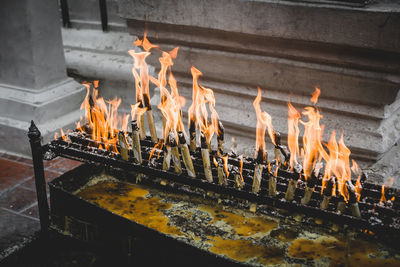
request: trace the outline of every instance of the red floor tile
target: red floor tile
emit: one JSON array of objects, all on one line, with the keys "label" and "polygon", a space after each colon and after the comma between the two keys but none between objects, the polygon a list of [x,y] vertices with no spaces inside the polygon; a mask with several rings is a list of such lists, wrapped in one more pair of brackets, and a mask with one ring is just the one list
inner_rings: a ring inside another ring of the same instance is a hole
[{"label": "red floor tile", "polygon": [[17,212],[33,204],[37,199],[36,192],[20,187],[22,186],[18,186],[12,190],[8,191],[0,197],[0,207],[15,211]]},{"label": "red floor tile", "polygon": [[1,158],[0,159],[0,192],[13,186],[21,182],[25,179],[33,175],[33,167],[25,164],[12,161],[7,159]]},{"label": "red floor tile", "polygon": [[65,159],[58,160],[55,164],[51,164],[47,169],[52,171],[64,173],[81,165],[82,163],[80,162],[63,158]]},{"label": "red floor tile", "polygon": [[[45,171],[46,184],[62,174],[61,172],[57,172],[48,170]],[[32,190],[36,190],[35,182],[35,178],[33,177],[27,181],[21,184],[24,187],[28,188]]]},{"label": "red floor tile", "polygon": [[56,157],[55,159],[47,161],[48,160],[44,161],[44,165],[45,169],[49,168],[54,165],[55,165],[64,160],[64,158],[60,157]]},{"label": "red floor tile", "polygon": [[39,218],[39,215],[38,206],[36,203],[35,205],[21,213],[23,214],[31,217],[38,218]]},{"label": "red floor tile", "polygon": [[21,158],[23,157],[20,158],[16,161],[27,164],[32,166],[33,164],[33,163],[32,159],[28,158]]},{"label": "red floor tile", "polygon": [[4,154],[3,153],[2,158],[7,159],[14,161],[18,161],[18,160],[20,157],[13,155],[8,154]]}]

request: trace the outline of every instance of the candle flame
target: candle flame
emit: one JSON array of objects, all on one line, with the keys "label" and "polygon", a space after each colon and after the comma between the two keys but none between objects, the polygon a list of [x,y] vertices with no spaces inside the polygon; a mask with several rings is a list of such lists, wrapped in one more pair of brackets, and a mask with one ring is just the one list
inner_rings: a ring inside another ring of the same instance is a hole
[{"label": "candle flame", "polygon": [[222,159],[224,164],[224,168],[226,175],[226,177],[229,177],[230,171],[229,173],[228,164],[228,154],[226,154],[226,155],[222,157]]},{"label": "candle flame", "polygon": [[290,153],[290,167],[292,172],[294,167],[297,163],[298,165],[297,157],[299,154],[299,149],[298,138],[300,130],[299,129],[298,124],[299,120],[301,117],[300,113],[296,110],[290,102],[288,102],[288,109],[289,107],[288,114],[288,146]]},{"label": "candle flame", "polygon": [[[119,129],[126,133],[130,116],[127,114],[120,115],[118,112],[118,108],[123,100],[116,98],[109,100],[105,100],[101,97],[98,97],[98,90],[94,87],[91,94],[91,83],[82,83],[87,89],[87,93],[83,102],[82,101],[81,109],[85,109],[85,118],[88,122],[88,125],[91,131],[91,138],[97,143],[97,147],[102,149],[111,150],[114,152],[119,153],[117,147]],[[98,87],[98,82],[94,85]]]},{"label": "candle flame", "polygon": [[317,87],[315,87],[315,91],[312,94],[312,96],[310,100],[315,106],[317,102],[320,95],[320,89]]},{"label": "candle flame", "polygon": [[275,143],[274,132],[271,120],[271,116],[265,111],[261,111],[260,103],[262,99],[261,93],[261,89],[259,87],[258,89],[258,93],[253,103],[253,105],[255,109],[257,118],[256,133],[256,158],[258,154],[260,149],[264,156],[265,150],[265,132],[268,127],[268,133],[270,137],[273,144],[276,145]]},{"label": "candle flame", "polygon": [[[198,80],[203,74],[196,68],[192,65],[191,71],[193,79],[193,83],[192,104],[188,110],[189,124],[194,121],[197,129],[198,126],[200,130],[205,136],[207,143],[210,144],[211,139],[214,134],[218,132],[218,115],[215,109],[215,98],[213,90],[205,87],[201,85],[199,85]],[[208,118],[209,114],[208,109],[211,113],[211,124]]]}]

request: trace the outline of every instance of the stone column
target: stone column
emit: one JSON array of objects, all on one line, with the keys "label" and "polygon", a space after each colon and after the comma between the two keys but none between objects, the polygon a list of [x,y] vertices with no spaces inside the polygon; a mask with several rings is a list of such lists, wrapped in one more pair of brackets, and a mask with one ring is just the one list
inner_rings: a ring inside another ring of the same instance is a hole
[{"label": "stone column", "polygon": [[[190,106],[191,92],[190,66],[194,65],[205,74],[200,82],[204,85],[215,89],[216,107],[228,133],[249,140],[248,144],[254,144],[256,118],[252,103],[257,93],[257,85],[263,89],[262,108],[271,114],[275,128],[285,136],[287,129],[287,101],[291,101],[300,112],[305,105],[311,105],[309,98],[316,85],[322,89],[319,105],[324,116],[322,123],[326,124],[325,139],[329,138],[330,131],[336,129],[339,136],[343,128],[345,135],[345,143],[349,145],[355,158],[368,163],[376,161],[388,152],[400,137],[400,100],[398,95],[400,87],[400,30],[400,7],[392,3],[375,3],[362,8],[293,1],[202,0],[154,0],[148,1],[122,0],[119,8],[121,16],[128,19],[128,29],[131,34],[142,34],[147,23],[150,39],[166,50],[179,45],[179,55],[173,67],[182,94],[189,100],[186,106]],[[155,58],[154,66],[159,66]]]},{"label": "stone column", "polygon": [[36,1],[24,0],[5,0],[0,2],[0,35],[2,40],[0,44],[0,150],[26,155],[30,155],[29,144],[26,134],[30,120],[34,120],[44,137],[44,141],[48,141],[58,129],[72,127],[74,122],[78,120],[81,113],[79,109],[85,93],[84,87],[67,76],[61,34],[61,28],[60,15],[57,1],[51,0],[40,0]]}]

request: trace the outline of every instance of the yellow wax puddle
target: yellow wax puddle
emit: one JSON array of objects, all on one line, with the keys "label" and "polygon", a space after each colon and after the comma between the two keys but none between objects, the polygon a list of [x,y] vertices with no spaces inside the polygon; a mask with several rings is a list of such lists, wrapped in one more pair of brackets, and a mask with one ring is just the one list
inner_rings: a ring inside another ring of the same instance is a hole
[{"label": "yellow wax puddle", "polygon": [[298,234],[299,233],[294,230],[288,229],[278,229],[271,231],[270,236],[280,241],[285,242],[289,242],[297,238]]},{"label": "yellow wax puddle", "polygon": [[[345,266],[347,262],[346,253],[346,240],[335,236],[324,236],[316,235],[315,240],[302,237],[298,238],[297,230],[289,228],[278,228],[278,224],[275,220],[237,210],[229,211],[216,206],[201,204],[193,204],[194,199],[184,197],[175,201],[180,204],[164,203],[160,197],[150,196],[149,191],[138,185],[112,181],[105,181],[83,188],[77,195],[116,214],[163,233],[181,237],[189,238],[196,242],[196,246],[203,247],[211,252],[228,257],[239,262],[254,262],[265,265],[285,264],[285,255],[292,258],[307,260],[317,260],[323,258],[330,258],[330,266]],[[400,266],[400,259],[384,259],[385,253],[380,252],[378,246],[370,242],[359,240],[351,240],[350,245],[350,257],[348,261],[350,266]],[[218,235],[196,236],[196,231],[188,230],[184,227],[182,231],[178,226],[174,226],[164,213],[169,213],[186,218],[191,224],[194,217],[199,218],[208,218],[203,221],[196,221],[199,227],[216,227],[228,232],[223,237]],[[265,236],[270,236],[273,245],[264,244],[259,241]],[[190,208],[180,209],[181,202],[191,202]],[[207,237],[208,241],[201,241]],[[208,216],[212,218],[210,222]]]},{"label": "yellow wax puddle", "polygon": [[244,262],[248,261],[254,258],[255,261],[260,263],[264,265],[272,265],[282,263],[284,258],[285,250],[277,247],[259,246],[254,244],[249,240],[239,240],[223,239],[219,237],[210,237],[213,245],[209,250],[217,254],[222,254],[228,256],[228,257],[237,261]]},{"label": "yellow wax puddle", "polygon": [[272,220],[265,219],[260,217],[245,217],[241,215],[226,211],[220,208],[201,205],[199,209],[210,213],[213,218],[213,222],[221,220],[225,222],[231,226],[238,235],[245,236],[250,236],[259,233],[267,233],[274,229],[278,226],[278,223]]},{"label": "yellow wax puddle", "polygon": [[[346,245],[345,241],[331,236],[332,237],[319,237],[313,240],[302,238],[297,239],[288,247],[288,254],[290,257],[302,259],[317,259],[323,257],[330,258],[330,266],[344,266],[346,263]],[[377,246],[373,244],[358,240],[351,240],[349,249],[350,253],[350,258],[349,260],[350,266],[361,266],[365,267],[370,266],[400,266],[400,261],[393,259],[386,259],[379,257],[381,256]]]},{"label": "yellow wax puddle", "polygon": [[167,203],[162,203],[158,197],[147,198],[145,197],[149,192],[149,191],[127,183],[102,182],[84,189],[77,195],[81,197],[119,215],[143,225],[149,227],[166,234],[183,235],[183,233],[176,227],[168,225],[168,218],[161,211],[171,208],[171,204]]}]

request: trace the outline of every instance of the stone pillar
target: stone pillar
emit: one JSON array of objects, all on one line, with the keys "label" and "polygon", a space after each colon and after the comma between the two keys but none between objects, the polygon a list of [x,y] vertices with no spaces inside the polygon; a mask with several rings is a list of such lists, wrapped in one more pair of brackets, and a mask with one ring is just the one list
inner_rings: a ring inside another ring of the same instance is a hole
[{"label": "stone pillar", "polygon": [[61,34],[61,28],[60,15],[57,1],[51,0],[40,0],[36,1],[22,0],[5,0],[0,2],[0,35],[2,40],[0,44],[0,150],[18,154],[30,155],[29,144],[26,134],[30,120],[34,120],[44,137],[44,141],[48,141],[58,129],[72,127],[74,122],[78,120],[81,113],[79,109],[85,93],[84,87],[67,76]]},{"label": "stone pillar", "polygon": [[[256,119],[252,103],[257,93],[257,85],[263,89],[263,99],[262,108],[271,114],[275,128],[285,136],[287,132],[287,107],[286,102],[290,100],[299,111],[306,105],[311,105],[309,98],[316,85],[322,89],[319,105],[324,116],[322,123],[326,124],[325,139],[329,138],[330,131],[336,129],[339,135],[343,128],[346,142],[355,158],[370,163],[379,159],[392,148],[400,136],[400,100],[398,94],[400,87],[400,30],[400,8],[396,4],[375,3],[362,8],[285,1],[201,0],[154,0],[150,1],[122,0],[119,9],[121,16],[128,19],[128,29],[131,34],[142,34],[147,22],[149,39],[166,50],[180,45],[178,57],[173,68],[182,94],[189,100],[186,107],[190,105],[191,95],[190,65],[194,65],[204,73],[201,83],[215,90],[217,110],[229,134],[249,140],[249,145],[254,143]],[[155,58],[154,66],[160,65]],[[251,148],[247,153],[253,153]]]}]

